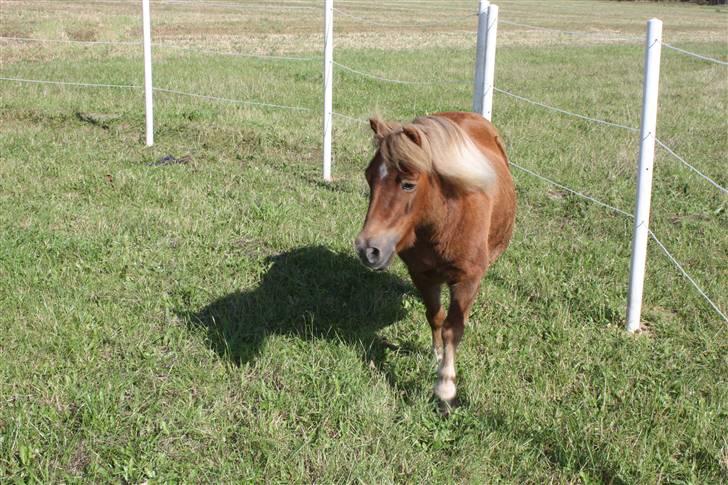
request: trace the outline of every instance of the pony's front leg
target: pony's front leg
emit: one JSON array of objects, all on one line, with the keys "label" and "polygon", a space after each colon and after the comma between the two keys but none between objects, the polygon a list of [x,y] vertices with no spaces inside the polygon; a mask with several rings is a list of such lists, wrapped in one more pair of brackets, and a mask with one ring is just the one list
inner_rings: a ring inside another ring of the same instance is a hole
[{"label": "pony's front leg", "polygon": [[418,289],[422,297],[423,302],[426,308],[426,316],[432,332],[432,346],[433,352],[438,364],[440,364],[443,358],[443,346],[442,329],[445,318],[445,314],[441,304],[441,284],[430,281],[421,276],[415,275],[411,275],[413,282]]},{"label": "pony's front leg", "polygon": [[445,313],[441,306],[435,313],[431,312],[428,308],[427,313],[428,321],[430,325],[432,334],[432,351],[438,365],[441,364],[444,354],[444,347],[442,333],[442,328],[445,317]]},{"label": "pony's front leg", "polygon": [[458,282],[450,286],[451,301],[447,316],[444,322],[442,333],[444,348],[444,354],[438,370],[438,375],[434,390],[436,396],[445,403],[451,404],[456,395],[455,374],[455,360],[457,347],[463,336],[466,319],[480,284],[480,278]]}]

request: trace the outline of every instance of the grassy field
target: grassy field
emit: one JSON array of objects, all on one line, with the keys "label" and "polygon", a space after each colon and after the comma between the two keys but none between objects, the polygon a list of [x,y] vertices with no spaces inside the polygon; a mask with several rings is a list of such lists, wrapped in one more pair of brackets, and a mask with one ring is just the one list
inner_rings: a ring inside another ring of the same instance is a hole
[{"label": "grassy field", "polygon": [[[196,53],[156,46],[154,73],[156,86],[199,94],[311,108],[297,112],[156,93],[155,147],[143,147],[143,95],[139,89],[83,88],[0,82],[0,482],[496,483],[718,483],[728,481],[728,327],[651,242],[643,314],[646,331],[634,337],[623,331],[632,221],[515,170],[520,209],[513,244],[485,279],[458,357],[460,405],[448,419],[440,416],[431,397],[434,369],[425,314],[400,262],[387,274],[367,272],[356,260],[352,244],[366,211],[367,191],[362,172],[372,152],[366,125],[337,117],[334,135],[334,183],[320,182],[321,60],[288,62]],[[587,38],[500,24],[496,82],[499,87],[554,106],[635,127],[639,125],[643,52],[641,42],[613,38],[642,35],[646,18],[663,18],[666,42],[724,60],[728,57],[728,9],[693,5],[615,2],[502,0],[500,20],[593,34]],[[475,1],[369,2],[340,0],[336,20],[336,62],[380,76],[414,81],[464,80],[457,84],[412,86],[382,83],[336,69],[334,110],[359,119],[376,112],[390,120],[470,106],[475,19]],[[631,213],[638,140],[633,133],[565,117],[499,94],[494,101],[494,121],[504,134],[513,161]],[[152,3],[154,40],[228,52],[320,56],[322,21],[319,2],[288,0],[283,6],[227,0],[216,5]],[[658,149],[653,196],[652,228],[723,311],[728,307],[728,219],[724,195]],[[658,137],[723,186],[727,185],[728,79],[726,68],[663,50]],[[0,77],[137,85],[142,83],[141,47],[0,41]],[[1,1],[0,36],[77,40],[139,40],[139,3]],[[191,158],[186,164],[159,164],[165,155]]]}]

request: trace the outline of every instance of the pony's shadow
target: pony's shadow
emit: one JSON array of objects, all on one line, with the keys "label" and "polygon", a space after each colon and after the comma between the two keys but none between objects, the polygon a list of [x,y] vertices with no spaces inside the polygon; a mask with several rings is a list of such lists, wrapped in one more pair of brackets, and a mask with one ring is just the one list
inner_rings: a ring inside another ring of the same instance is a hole
[{"label": "pony's shadow", "polygon": [[379,364],[386,349],[392,346],[377,335],[377,331],[401,319],[405,315],[401,297],[413,291],[411,286],[390,273],[375,273],[364,268],[354,257],[333,252],[323,246],[308,246],[266,258],[270,266],[257,288],[250,291],[236,292],[214,301],[197,312],[184,314],[190,325],[200,327],[206,331],[209,344],[214,351],[239,366],[252,361],[260,354],[267,337],[272,334],[292,335],[305,340],[318,339],[330,339],[357,346],[364,351],[362,357]]}]

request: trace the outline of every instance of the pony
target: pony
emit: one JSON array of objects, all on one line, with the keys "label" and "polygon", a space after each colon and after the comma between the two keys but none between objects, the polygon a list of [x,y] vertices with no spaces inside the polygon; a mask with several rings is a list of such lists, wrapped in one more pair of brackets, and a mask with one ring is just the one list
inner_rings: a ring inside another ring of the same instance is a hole
[{"label": "pony", "polygon": [[[406,124],[386,122],[376,117],[369,119],[376,150],[364,174],[370,189],[368,209],[363,227],[354,244],[361,262],[372,270],[385,270],[397,254],[406,266],[412,281],[422,297],[432,334],[432,346],[438,367],[434,393],[442,403],[453,404],[456,395],[455,374],[455,353],[463,335],[467,317],[487,269],[506,250],[512,235],[516,211],[516,195],[505,149],[499,133],[490,122],[478,114],[462,112],[445,112],[417,118]],[[442,284],[447,284],[450,294],[450,304],[446,314],[441,304]]]}]

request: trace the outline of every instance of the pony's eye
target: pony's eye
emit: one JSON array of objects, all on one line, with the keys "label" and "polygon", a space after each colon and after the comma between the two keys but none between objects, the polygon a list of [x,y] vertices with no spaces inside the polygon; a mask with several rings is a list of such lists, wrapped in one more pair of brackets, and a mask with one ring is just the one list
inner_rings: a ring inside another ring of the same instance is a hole
[{"label": "pony's eye", "polygon": [[411,192],[415,190],[416,186],[414,183],[408,182],[402,182],[401,187],[404,191],[409,192]]}]

